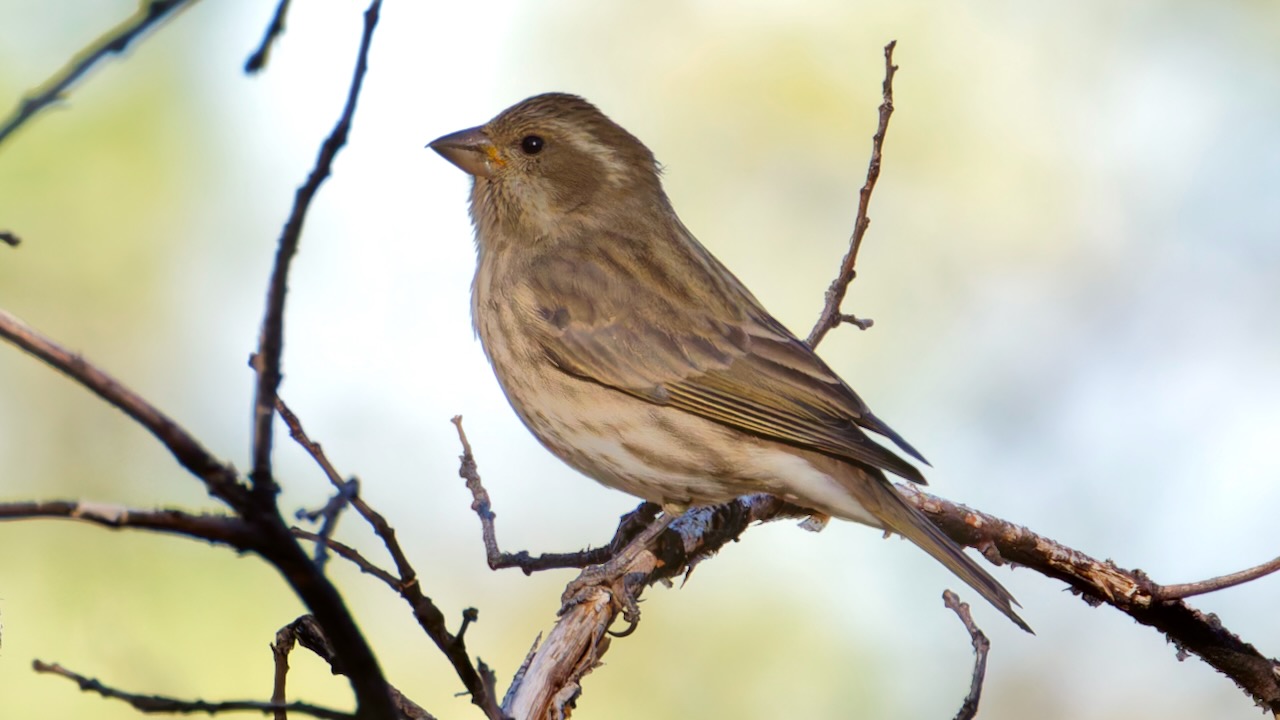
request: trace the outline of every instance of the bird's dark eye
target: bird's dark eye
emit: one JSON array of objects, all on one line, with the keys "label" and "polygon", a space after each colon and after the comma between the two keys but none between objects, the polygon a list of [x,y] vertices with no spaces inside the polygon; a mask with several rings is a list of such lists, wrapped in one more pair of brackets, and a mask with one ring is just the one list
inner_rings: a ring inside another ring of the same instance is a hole
[{"label": "bird's dark eye", "polygon": [[521,147],[524,153],[531,155],[539,153],[544,147],[544,141],[542,137],[535,135],[528,135],[521,140]]}]

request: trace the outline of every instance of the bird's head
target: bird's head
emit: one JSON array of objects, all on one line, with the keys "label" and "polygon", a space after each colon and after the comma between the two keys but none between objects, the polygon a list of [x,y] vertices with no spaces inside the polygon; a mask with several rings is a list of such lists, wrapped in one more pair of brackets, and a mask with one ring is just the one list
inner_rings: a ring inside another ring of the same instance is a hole
[{"label": "bird's head", "polygon": [[558,227],[588,221],[604,222],[623,212],[636,213],[635,203],[666,206],[654,156],[644,144],[581,97],[562,93],[549,93],[529,98],[507,109],[482,126],[451,133],[430,142],[429,147],[474,177],[473,214],[479,224],[488,213],[505,226],[520,225],[544,235]]}]

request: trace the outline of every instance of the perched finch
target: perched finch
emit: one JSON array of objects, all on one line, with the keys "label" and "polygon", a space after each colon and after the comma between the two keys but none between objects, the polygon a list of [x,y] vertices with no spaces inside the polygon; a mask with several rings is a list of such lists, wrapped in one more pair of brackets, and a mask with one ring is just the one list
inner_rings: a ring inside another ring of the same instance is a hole
[{"label": "perched finch", "polygon": [[658,165],[647,147],[583,98],[552,92],[523,100],[482,126],[445,135],[428,146],[473,177],[470,210],[479,254],[471,304],[475,327],[504,392],[524,424],[557,457],[600,483],[664,506],[668,515],[688,506],[726,502],[741,495],[766,492],[821,513],[896,532],[928,552],[1025,630],[1010,593],[897,493],[884,471],[923,485],[921,471],[862,432],[873,430],[919,461],[924,458],[879,418],[825,363],[763,308],[753,295],[682,225],[661,185]]}]

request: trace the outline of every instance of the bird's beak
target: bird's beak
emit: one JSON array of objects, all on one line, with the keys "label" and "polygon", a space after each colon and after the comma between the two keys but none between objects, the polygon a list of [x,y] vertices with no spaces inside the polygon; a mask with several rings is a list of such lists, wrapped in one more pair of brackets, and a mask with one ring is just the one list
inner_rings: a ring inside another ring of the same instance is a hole
[{"label": "bird's beak", "polygon": [[500,155],[497,148],[492,142],[480,126],[445,135],[429,143],[428,146],[447,160],[473,176],[488,178],[506,162]]}]

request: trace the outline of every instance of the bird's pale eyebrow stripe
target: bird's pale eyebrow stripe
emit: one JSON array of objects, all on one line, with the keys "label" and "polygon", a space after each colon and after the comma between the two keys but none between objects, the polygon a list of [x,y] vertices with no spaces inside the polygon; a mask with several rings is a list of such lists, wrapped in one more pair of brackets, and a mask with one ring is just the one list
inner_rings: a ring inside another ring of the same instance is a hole
[{"label": "bird's pale eyebrow stripe", "polygon": [[580,151],[590,157],[597,159],[604,167],[607,181],[613,185],[621,185],[628,174],[628,165],[615,149],[598,141],[589,133],[581,132],[579,129],[561,133],[566,138]]}]

